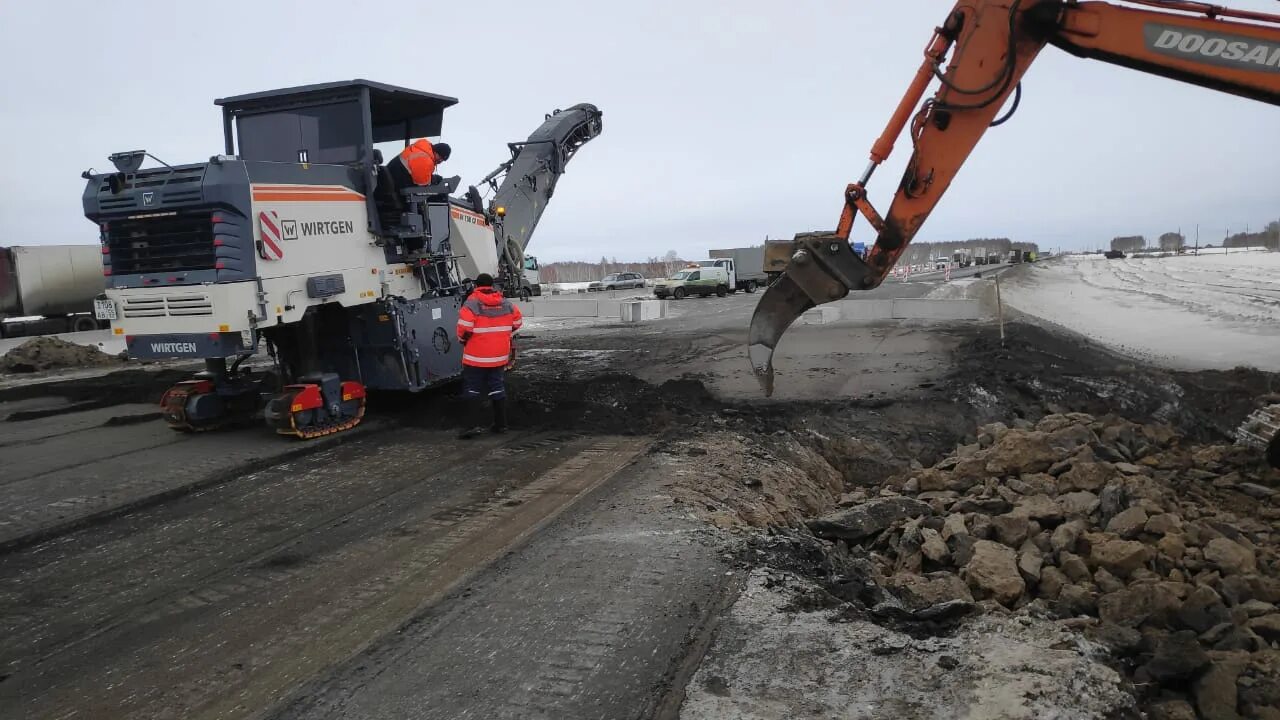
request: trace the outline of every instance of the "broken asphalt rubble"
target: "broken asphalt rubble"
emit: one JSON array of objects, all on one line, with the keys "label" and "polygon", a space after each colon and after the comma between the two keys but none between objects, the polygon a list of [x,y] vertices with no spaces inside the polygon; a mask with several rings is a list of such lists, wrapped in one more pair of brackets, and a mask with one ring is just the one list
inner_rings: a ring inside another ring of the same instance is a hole
[{"label": "broken asphalt rubble", "polygon": [[899,606],[901,619],[951,618],[983,608],[996,612],[1018,611],[1056,619],[1106,647],[1154,717],[1251,718],[1280,719],[1280,565],[1276,476],[1250,449],[1227,445],[1186,445],[1170,427],[1080,414],[1048,415],[1034,425],[1022,420],[1014,429],[998,423],[979,428],[976,443],[962,446],[934,466],[891,476],[875,496],[851,498],[847,506],[806,522],[813,535],[841,546],[860,570],[856,592],[832,594],[860,599],[875,613]]}]

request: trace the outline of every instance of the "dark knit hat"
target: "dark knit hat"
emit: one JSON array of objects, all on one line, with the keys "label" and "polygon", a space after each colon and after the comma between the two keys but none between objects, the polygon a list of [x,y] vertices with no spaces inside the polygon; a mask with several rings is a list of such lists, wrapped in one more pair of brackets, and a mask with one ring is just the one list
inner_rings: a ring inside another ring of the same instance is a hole
[{"label": "dark knit hat", "polygon": [[477,287],[491,287],[494,283],[493,277],[487,273],[480,273],[475,280]]},{"label": "dark knit hat", "polygon": [[447,160],[451,154],[451,147],[446,143],[441,142],[439,143],[433,143],[432,148],[441,161]]}]

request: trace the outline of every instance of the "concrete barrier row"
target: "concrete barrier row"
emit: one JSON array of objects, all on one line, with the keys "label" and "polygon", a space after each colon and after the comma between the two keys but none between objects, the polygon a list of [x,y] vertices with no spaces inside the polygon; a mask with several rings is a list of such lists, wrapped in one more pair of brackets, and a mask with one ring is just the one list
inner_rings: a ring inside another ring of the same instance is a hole
[{"label": "concrete barrier row", "polygon": [[862,321],[912,319],[937,320],[979,320],[985,317],[980,301],[976,299],[945,299],[900,298],[896,299],[850,300],[814,308],[802,316],[803,324],[827,324],[842,320]]},{"label": "concrete barrier row", "polygon": [[639,300],[575,300],[537,301],[524,302],[520,306],[523,314],[529,317],[550,318],[591,318],[616,319],[626,322],[637,322],[660,319],[667,316],[668,301],[655,299]]}]

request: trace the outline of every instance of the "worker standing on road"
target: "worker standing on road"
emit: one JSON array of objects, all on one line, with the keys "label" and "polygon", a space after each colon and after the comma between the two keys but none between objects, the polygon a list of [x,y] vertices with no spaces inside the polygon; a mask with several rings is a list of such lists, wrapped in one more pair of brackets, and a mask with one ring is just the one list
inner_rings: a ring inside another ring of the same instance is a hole
[{"label": "worker standing on road", "polygon": [[483,405],[486,397],[492,402],[493,416],[492,432],[503,433],[507,428],[505,382],[505,371],[511,365],[513,357],[512,336],[522,325],[522,313],[501,292],[493,287],[494,281],[491,275],[482,272],[476,279],[476,288],[462,305],[457,325],[457,335],[463,346],[463,371],[464,393],[469,404],[467,428],[459,435],[459,439],[470,439],[484,432],[483,421]]},{"label": "worker standing on road", "polygon": [[451,156],[451,147],[445,143],[432,143],[423,137],[405,148],[386,168],[392,174],[397,186],[404,188],[414,185],[423,186],[433,184],[437,167]]}]

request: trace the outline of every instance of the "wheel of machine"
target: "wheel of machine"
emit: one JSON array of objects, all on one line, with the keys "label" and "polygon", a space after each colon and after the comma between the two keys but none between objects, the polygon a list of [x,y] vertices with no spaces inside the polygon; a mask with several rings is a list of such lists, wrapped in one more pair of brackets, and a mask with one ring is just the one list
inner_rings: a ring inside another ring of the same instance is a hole
[{"label": "wheel of machine", "polygon": [[715,295],[722,298],[727,296],[728,292],[729,292],[727,286],[721,285],[716,288]]},{"label": "wheel of machine", "polygon": [[672,296],[675,300],[680,300],[686,297],[686,292],[684,288],[679,287],[674,289]]},{"label": "wheel of machine", "polygon": [[96,318],[89,316],[78,316],[73,322],[72,327],[74,332],[86,332],[98,329],[98,324]]},{"label": "wheel of machine", "polygon": [[520,300],[524,301],[528,301],[532,297],[532,293],[531,289],[527,286],[522,286],[519,292],[519,296]]},{"label": "wheel of machine", "polygon": [[171,429],[181,432],[199,432],[214,429],[220,426],[225,416],[220,406],[211,411],[198,407],[202,401],[216,405],[221,401],[215,393],[215,384],[206,380],[191,380],[181,382],[168,389],[161,398],[161,416]]},{"label": "wheel of machine", "polygon": [[756,281],[752,280],[748,280],[745,285],[744,290],[747,293],[754,293],[756,290]]}]

